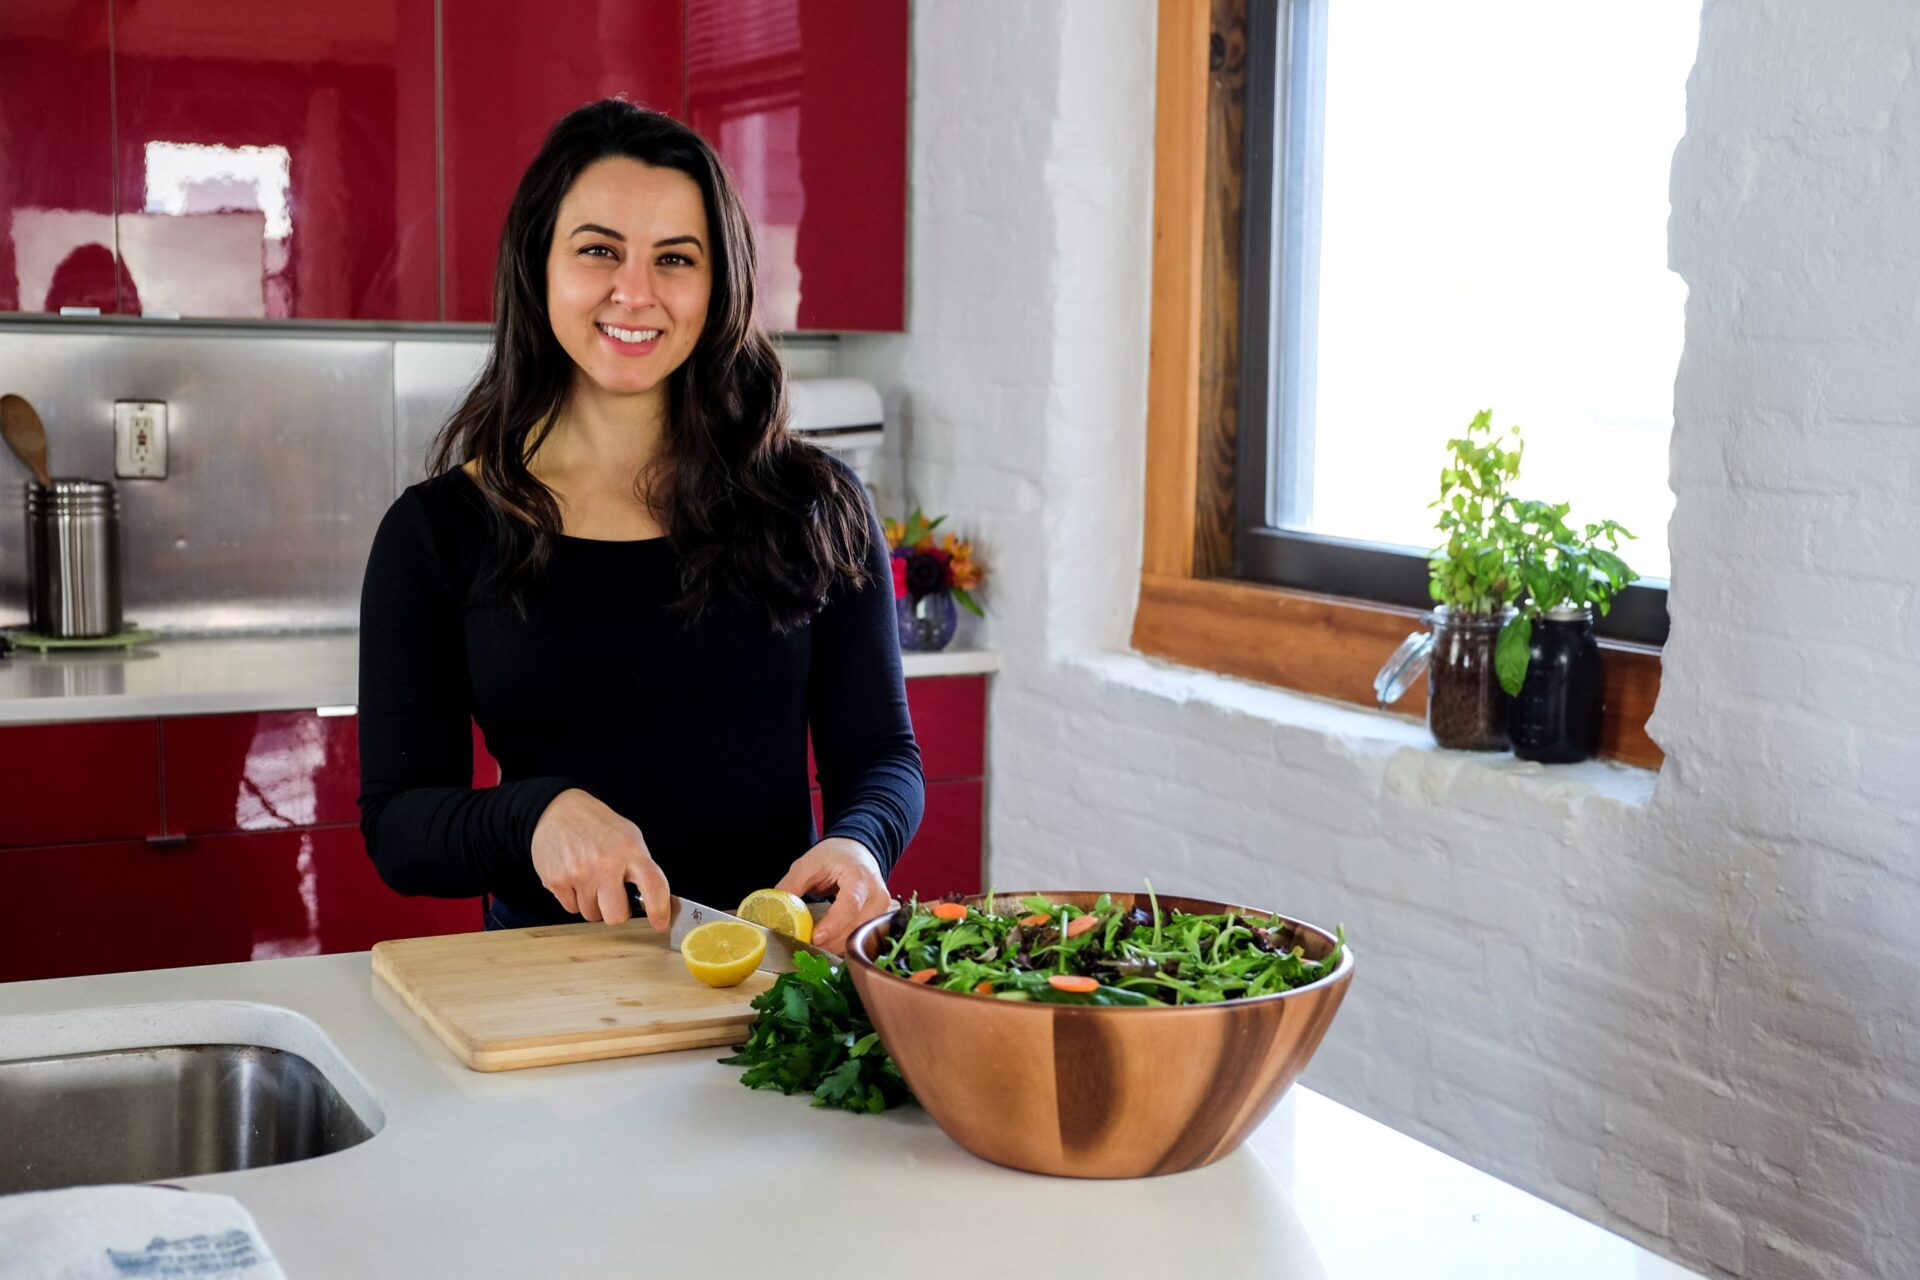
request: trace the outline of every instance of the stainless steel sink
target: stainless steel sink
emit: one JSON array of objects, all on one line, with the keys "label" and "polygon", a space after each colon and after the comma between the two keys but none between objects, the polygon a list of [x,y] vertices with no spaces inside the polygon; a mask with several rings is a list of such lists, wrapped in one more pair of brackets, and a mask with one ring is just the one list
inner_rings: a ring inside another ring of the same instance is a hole
[{"label": "stainless steel sink", "polygon": [[219,1044],[116,1050],[0,1062],[0,1194],[96,1183],[151,1181],[288,1163],[341,1150],[368,1140],[372,1131],[321,1072],[303,1056],[254,1045]]}]

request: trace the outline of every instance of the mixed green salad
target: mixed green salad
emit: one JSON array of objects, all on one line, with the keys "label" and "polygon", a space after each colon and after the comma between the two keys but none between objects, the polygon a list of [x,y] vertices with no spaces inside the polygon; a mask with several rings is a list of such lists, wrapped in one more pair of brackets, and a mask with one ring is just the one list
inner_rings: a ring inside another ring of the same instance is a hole
[{"label": "mixed green salad", "polygon": [[1023,913],[1002,915],[953,901],[902,906],[875,962],[881,969],[914,982],[1006,1000],[1110,1006],[1187,1005],[1267,995],[1301,987],[1334,973],[1344,955],[1345,933],[1324,960],[1309,960],[1296,942],[1294,926],[1279,916],[1162,912],[1149,889],[1150,910],[1123,906],[1103,894],[1090,909],[1052,903],[1038,895],[1020,899]]}]

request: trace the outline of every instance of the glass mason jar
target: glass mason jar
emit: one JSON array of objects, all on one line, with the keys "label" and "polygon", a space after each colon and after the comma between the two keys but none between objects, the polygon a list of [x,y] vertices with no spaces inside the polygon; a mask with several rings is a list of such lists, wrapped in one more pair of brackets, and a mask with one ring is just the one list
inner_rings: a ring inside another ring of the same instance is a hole
[{"label": "glass mason jar", "polygon": [[1529,663],[1523,686],[1513,700],[1509,722],[1513,752],[1518,758],[1545,763],[1576,763],[1592,757],[1598,748],[1602,706],[1601,660],[1591,607],[1563,606],[1548,610],[1533,622],[1529,650]]},{"label": "glass mason jar", "polygon": [[902,651],[931,652],[942,650],[953,638],[957,625],[957,606],[950,592],[938,591],[918,596],[903,596],[896,601],[896,617]]},{"label": "glass mason jar", "polygon": [[1428,670],[1428,726],[1437,744],[1446,748],[1481,751],[1503,751],[1509,747],[1508,724],[1511,699],[1501,687],[1495,667],[1495,647],[1500,630],[1516,611],[1508,607],[1496,613],[1459,613],[1443,605],[1427,618],[1433,628],[1433,643]]}]

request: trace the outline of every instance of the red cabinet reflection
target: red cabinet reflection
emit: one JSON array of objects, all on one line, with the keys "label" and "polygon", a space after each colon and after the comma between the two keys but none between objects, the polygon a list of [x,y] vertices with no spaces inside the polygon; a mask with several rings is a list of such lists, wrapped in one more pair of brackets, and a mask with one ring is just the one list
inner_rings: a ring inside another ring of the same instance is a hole
[{"label": "red cabinet reflection", "polygon": [[434,0],[359,0],[346,4],[262,4],[254,0],[113,0],[119,244],[134,310],[195,316],[430,320],[439,318],[435,173]]},{"label": "red cabinet reflection", "polygon": [[262,830],[358,822],[357,716],[321,716],[312,710],[168,718],[161,723],[166,761],[166,821],[171,835]]},{"label": "red cabinet reflection", "polygon": [[0,311],[57,312],[64,306],[116,311],[110,69],[107,0],[39,0],[29,4],[0,4]]},{"label": "red cabinet reflection", "polygon": [[551,125],[570,110],[600,97],[619,96],[655,109],[682,115],[682,0],[454,0],[442,0],[446,227],[447,319],[490,322],[495,262],[505,217],[515,186]]},{"label": "red cabinet reflection", "polygon": [[874,0],[854,6],[834,0],[688,0],[686,23],[688,120],[720,151],[756,225],[761,252],[760,297],[765,322],[775,330],[900,330],[905,323],[908,8],[905,0]]}]

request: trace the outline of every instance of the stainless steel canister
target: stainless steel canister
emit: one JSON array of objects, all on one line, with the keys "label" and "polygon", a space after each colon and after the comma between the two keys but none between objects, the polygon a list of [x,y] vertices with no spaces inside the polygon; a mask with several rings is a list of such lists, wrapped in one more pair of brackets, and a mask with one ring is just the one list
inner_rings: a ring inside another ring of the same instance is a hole
[{"label": "stainless steel canister", "polygon": [[26,483],[26,541],[29,576],[29,617],[31,630],[51,638],[80,638],[110,635],[122,630],[120,507],[118,490],[111,482],[58,478],[49,487]]}]

